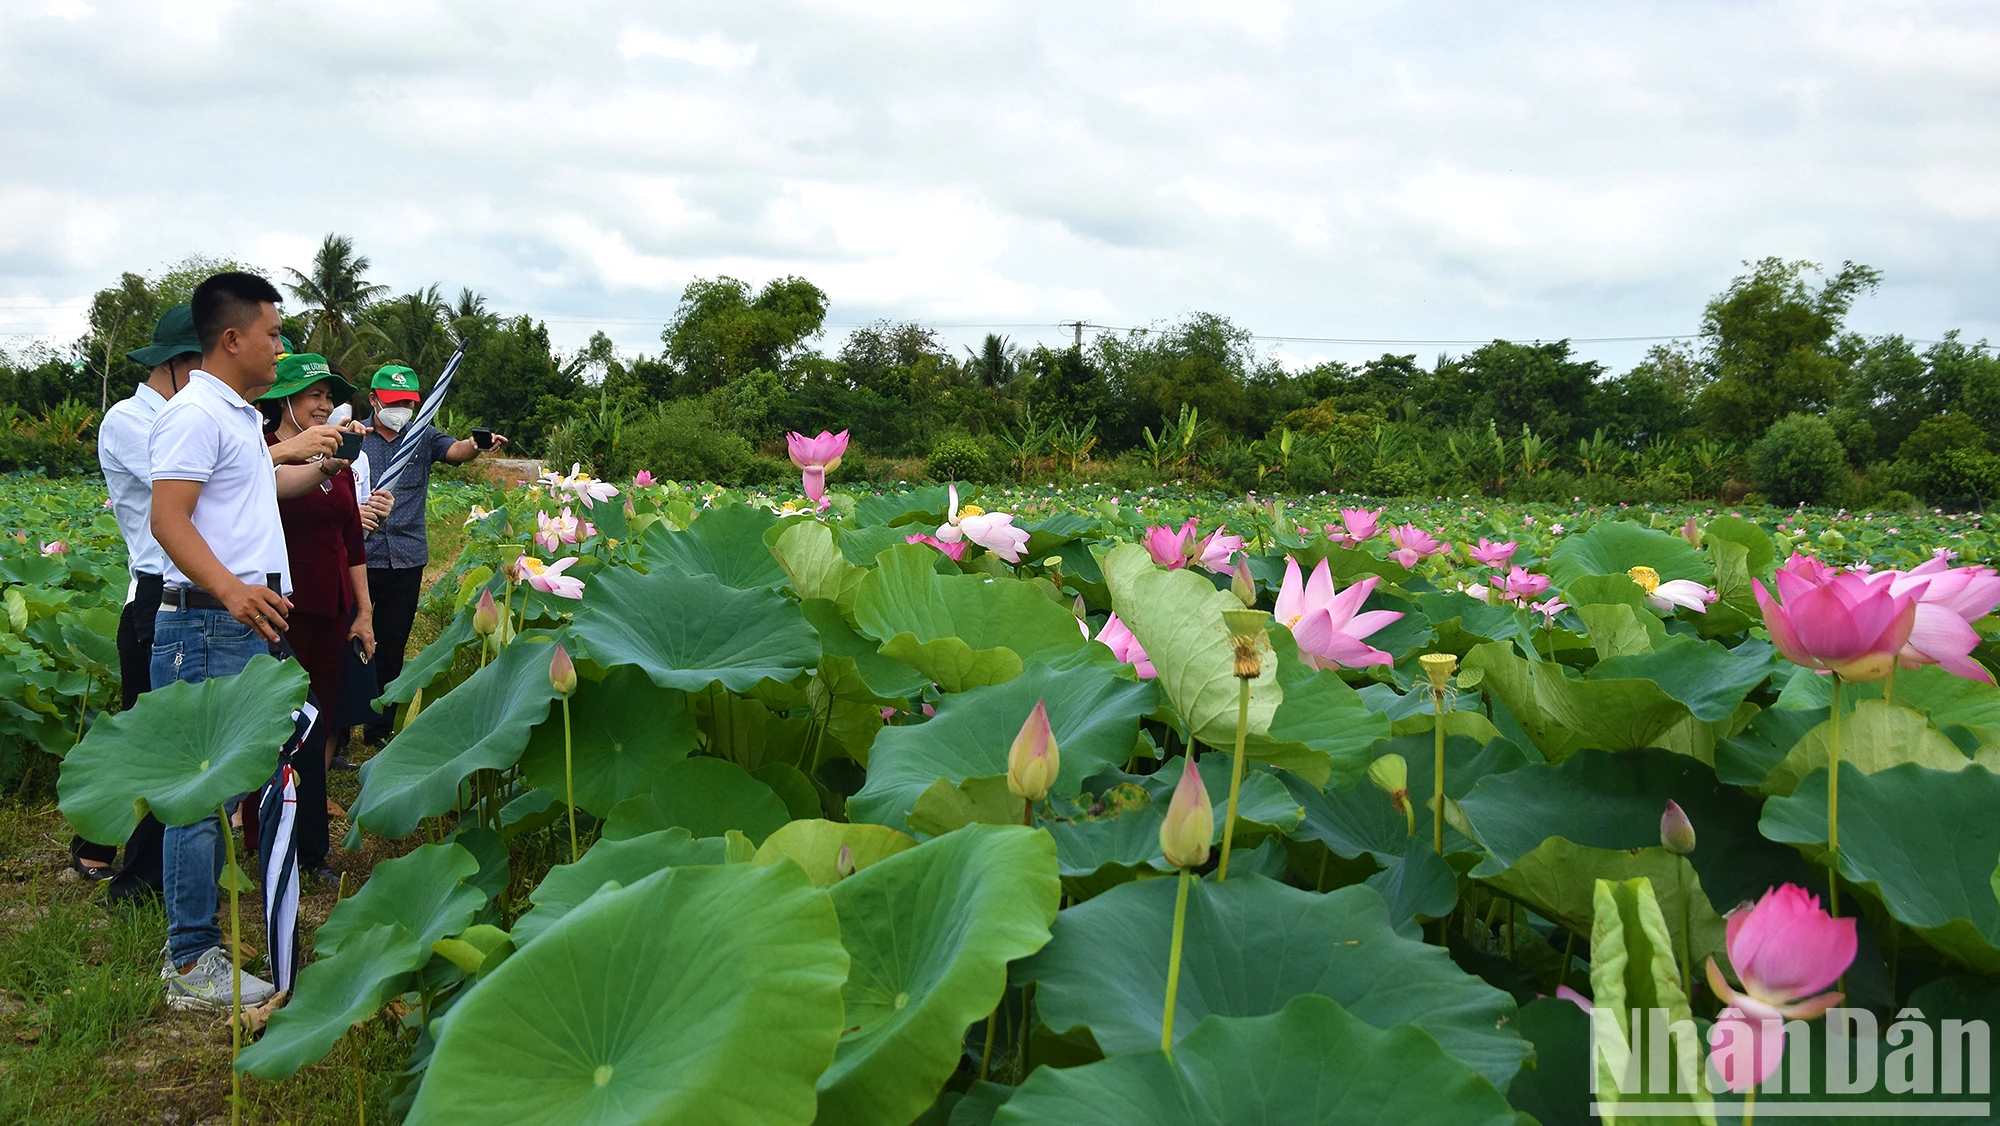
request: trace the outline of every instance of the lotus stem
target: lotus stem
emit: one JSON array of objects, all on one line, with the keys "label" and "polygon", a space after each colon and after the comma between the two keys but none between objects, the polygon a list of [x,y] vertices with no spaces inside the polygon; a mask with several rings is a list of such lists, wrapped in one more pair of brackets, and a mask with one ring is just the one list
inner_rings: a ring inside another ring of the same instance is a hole
[{"label": "lotus stem", "polygon": [[977,1077],[979,1081],[984,1081],[987,1076],[994,1042],[996,1025],[1001,1005],[1004,1004],[1004,983],[1003,986],[1003,996],[987,1019],[983,1047]]},{"label": "lotus stem", "polygon": [[1841,678],[1837,673],[1832,677],[1831,694],[1831,726],[1829,738],[1829,766],[1828,785],[1829,915],[1839,916],[1838,885],[1839,851],[1838,816],[1838,785],[1841,760]]},{"label": "lotus stem", "polygon": [[1184,931],[1186,907],[1191,879],[1190,873],[1185,867],[1179,870],[1176,902],[1170,947],[1169,968],[1163,1017],[1162,1051],[1171,1059],[1173,1047],[1173,1028],[1177,999]]},{"label": "lotus stem", "polygon": [[1754,1083],[1746,1092],[1742,1106],[1742,1115],[1741,1120],[1742,1126],[1752,1126],[1754,1119],[1754,1107],[1756,1099],[1756,1087]]},{"label": "lotus stem", "polygon": [[73,744],[80,743],[83,736],[89,701],[94,687],[94,678],[87,674],[85,689],[79,704],[79,713],[76,736],[73,740]]},{"label": "lotus stem", "polygon": [[1032,828],[1034,823],[1033,812],[1033,800],[1024,798],[1023,801],[1023,814],[1022,825]]},{"label": "lotus stem", "polygon": [[1229,794],[1227,802],[1217,877],[1219,883],[1227,878],[1242,781],[1245,769],[1245,749],[1251,680],[1239,677],[1238,709]]},{"label": "lotus stem", "polygon": [[241,1049],[242,1017],[241,988],[242,960],[239,897],[234,837],[226,805],[218,807],[221,831],[225,844],[227,862],[225,871],[229,873],[229,938],[232,970],[231,977],[231,1119],[233,1126],[241,1121],[241,1077],[234,1064]]},{"label": "lotus stem", "polygon": [[1445,748],[1446,736],[1444,723],[1445,693],[1441,690],[1434,690],[1434,777],[1432,809],[1434,814],[1433,836],[1434,852],[1441,857],[1442,853],[1445,803]]},{"label": "lotus stem", "polygon": [[1017,1083],[1025,1079],[1030,1069],[1029,1054],[1029,1047],[1033,1021],[1031,1011],[1034,983],[1030,981],[1024,985],[1022,995],[1022,1017],[1020,1027],[1020,1037],[1017,1062]]},{"label": "lotus stem", "polygon": [[568,819],[569,841],[572,864],[577,863],[579,856],[576,826],[573,778],[572,746],[569,696],[565,694],[562,701],[565,748],[564,753],[565,779],[565,791]]},{"label": "lotus stem", "polygon": [[1681,987],[1685,995],[1692,1004],[1691,977],[1692,960],[1691,943],[1692,892],[1688,885],[1687,872],[1692,864],[1681,857],[1675,857],[1680,862],[1677,872],[1682,897],[1680,955]]}]

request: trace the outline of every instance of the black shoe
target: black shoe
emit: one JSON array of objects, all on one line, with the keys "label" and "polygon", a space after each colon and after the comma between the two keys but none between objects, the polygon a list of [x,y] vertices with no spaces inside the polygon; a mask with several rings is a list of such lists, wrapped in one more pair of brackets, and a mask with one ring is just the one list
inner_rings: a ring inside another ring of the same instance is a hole
[{"label": "black shoe", "polygon": [[340,875],[329,866],[322,865],[310,870],[306,873],[307,878],[318,884],[331,888],[337,888],[340,881]]},{"label": "black shoe", "polygon": [[112,864],[105,864],[94,868],[83,864],[79,843],[71,842],[69,867],[87,882],[100,883],[112,880],[117,874],[117,867]]},{"label": "black shoe", "polygon": [[354,771],[358,767],[343,753],[337,753],[329,765],[329,769],[333,771]]}]

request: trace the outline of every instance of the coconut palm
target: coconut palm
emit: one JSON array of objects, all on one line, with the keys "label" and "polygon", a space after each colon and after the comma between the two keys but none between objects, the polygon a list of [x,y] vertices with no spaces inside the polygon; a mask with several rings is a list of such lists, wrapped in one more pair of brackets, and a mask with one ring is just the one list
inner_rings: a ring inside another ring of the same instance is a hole
[{"label": "coconut palm", "polygon": [[988,333],[985,337],[978,352],[966,349],[971,358],[967,365],[967,370],[990,387],[1000,387],[1010,381],[1019,367],[1019,352],[1004,335]]},{"label": "coconut palm", "polygon": [[320,330],[327,330],[330,339],[345,341],[369,304],[388,291],[388,286],[368,283],[363,276],[372,264],[367,257],[355,255],[351,238],[328,233],[315,257],[309,274],[287,267],[294,280],[286,285],[295,298],[316,311],[314,319],[316,339]]},{"label": "coconut palm", "polygon": [[406,364],[424,373],[440,367],[453,345],[445,322],[451,311],[436,284],[375,304],[368,311],[366,320],[381,331],[386,340],[386,354],[389,359]]}]

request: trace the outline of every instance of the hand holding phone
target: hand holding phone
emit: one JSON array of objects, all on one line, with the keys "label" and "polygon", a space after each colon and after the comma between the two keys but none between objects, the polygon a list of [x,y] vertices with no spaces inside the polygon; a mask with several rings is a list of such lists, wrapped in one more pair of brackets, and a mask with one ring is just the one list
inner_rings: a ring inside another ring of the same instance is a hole
[{"label": "hand holding phone", "polygon": [[340,461],[352,462],[360,455],[362,446],[362,435],[354,432],[344,432],[341,437],[336,451],[333,456]]},{"label": "hand holding phone", "polygon": [[494,430],[483,428],[473,428],[470,433],[477,449],[488,450],[494,447]]}]

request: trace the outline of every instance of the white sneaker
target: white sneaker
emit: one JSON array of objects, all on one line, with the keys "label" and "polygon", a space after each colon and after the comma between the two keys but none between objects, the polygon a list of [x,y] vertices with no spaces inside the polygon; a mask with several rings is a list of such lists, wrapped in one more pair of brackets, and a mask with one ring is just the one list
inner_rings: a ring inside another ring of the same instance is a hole
[{"label": "white sneaker", "polygon": [[[171,972],[165,978],[166,1000],[169,1008],[178,1011],[228,1011],[232,1004],[232,966],[223,949],[219,946],[206,949],[188,973]],[[246,1007],[261,1004],[272,996],[274,988],[271,984],[245,971],[241,979],[241,1003]]]}]

